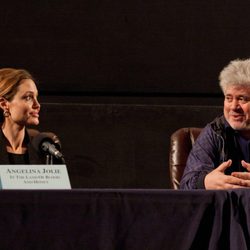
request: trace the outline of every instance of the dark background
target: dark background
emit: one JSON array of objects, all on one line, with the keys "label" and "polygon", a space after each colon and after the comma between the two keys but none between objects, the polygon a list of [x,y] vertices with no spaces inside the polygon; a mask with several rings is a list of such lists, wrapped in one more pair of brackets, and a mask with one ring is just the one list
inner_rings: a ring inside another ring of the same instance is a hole
[{"label": "dark background", "polygon": [[0,67],[9,67],[26,68],[36,77],[39,88],[42,106],[40,131],[54,131],[61,139],[73,187],[169,188],[168,161],[169,139],[172,132],[181,127],[190,126],[203,126],[222,111],[223,98],[218,85],[218,76],[223,67],[235,58],[248,58],[250,53],[250,2],[245,0],[237,2],[232,0],[215,1],[193,0],[136,0],[120,1],[88,0],[16,1],[1,2],[0,15]]}]

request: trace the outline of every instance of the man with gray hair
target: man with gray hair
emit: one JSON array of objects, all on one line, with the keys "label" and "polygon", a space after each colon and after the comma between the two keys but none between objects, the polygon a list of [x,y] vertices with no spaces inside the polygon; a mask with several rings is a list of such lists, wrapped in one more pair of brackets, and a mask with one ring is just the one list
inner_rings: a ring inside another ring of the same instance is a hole
[{"label": "man with gray hair", "polygon": [[180,185],[180,189],[224,189],[243,188],[250,187],[250,59],[245,60],[235,60],[230,62],[221,72],[219,77],[220,85],[225,97],[224,102],[224,115],[216,118],[204,128],[194,144],[188,158],[182,179]]}]

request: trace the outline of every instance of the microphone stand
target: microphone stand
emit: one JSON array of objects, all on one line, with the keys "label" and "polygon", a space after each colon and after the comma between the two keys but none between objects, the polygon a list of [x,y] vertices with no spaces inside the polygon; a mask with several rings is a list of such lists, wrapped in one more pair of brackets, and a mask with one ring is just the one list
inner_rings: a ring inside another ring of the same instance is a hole
[{"label": "microphone stand", "polygon": [[46,154],[46,165],[53,165],[53,156],[50,154]]},{"label": "microphone stand", "polygon": [[[53,155],[50,154],[46,154],[46,165],[53,165]],[[66,164],[64,157],[61,157],[62,164]]]}]

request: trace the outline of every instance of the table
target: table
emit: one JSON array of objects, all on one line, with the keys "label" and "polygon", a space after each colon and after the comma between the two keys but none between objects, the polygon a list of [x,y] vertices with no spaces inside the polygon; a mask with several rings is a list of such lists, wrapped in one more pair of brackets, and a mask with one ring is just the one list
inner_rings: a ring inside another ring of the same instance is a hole
[{"label": "table", "polygon": [[193,191],[160,190],[100,189],[75,189],[71,190],[0,190],[0,249],[34,249],[49,250],[76,249],[93,250],[97,249],[104,250],[121,250],[125,249],[132,250],[149,250],[172,249],[176,250],[189,249],[235,249],[239,250],[250,249],[250,190],[246,189],[214,191],[197,190]]}]

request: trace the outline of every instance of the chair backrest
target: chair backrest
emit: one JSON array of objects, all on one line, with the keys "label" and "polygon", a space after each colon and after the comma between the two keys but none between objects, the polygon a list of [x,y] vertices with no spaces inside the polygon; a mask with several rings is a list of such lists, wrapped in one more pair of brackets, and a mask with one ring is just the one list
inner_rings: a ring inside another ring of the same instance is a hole
[{"label": "chair backrest", "polygon": [[169,168],[170,172],[170,177],[171,185],[173,189],[179,189],[180,181],[181,180],[189,153],[195,141],[200,133],[202,129],[203,128],[190,127],[188,128],[181,128],[176,131],[171,135],[170,142]]}]

